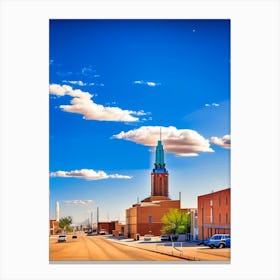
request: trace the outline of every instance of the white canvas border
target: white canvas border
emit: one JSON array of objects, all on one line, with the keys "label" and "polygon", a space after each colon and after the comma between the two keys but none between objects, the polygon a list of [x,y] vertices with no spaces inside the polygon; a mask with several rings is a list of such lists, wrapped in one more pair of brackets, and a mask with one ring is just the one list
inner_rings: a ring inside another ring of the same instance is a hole
[{"label": "white canvas border", "polygon": [[[19,1],[7,0],[1,2],[1,250],[1,279],[112,279],[167,279],[184,276],[190,279],[276,279],[280,276],[278,267],[279,261],[279,126],[279,1],[123,1]],[[232,234],[233,238],[232,261],[230,265],[70,265],[49,265],[48,260],[48,174],[48,63],[48,18],[192,18],[196,19],[213,18],[231,19],[232,41],[232,75],[231,79],[232,137]],[[274,246],[256,246],[257,242],[267,238],[274,241]]]}]

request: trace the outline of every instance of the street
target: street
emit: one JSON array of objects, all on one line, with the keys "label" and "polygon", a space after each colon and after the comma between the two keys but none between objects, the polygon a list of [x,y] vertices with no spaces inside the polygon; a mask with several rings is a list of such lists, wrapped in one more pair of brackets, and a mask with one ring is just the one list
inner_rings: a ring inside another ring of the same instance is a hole
[{"label": "street", "polygon": [[182,259],[175,257],[148,251],[133,247],[115,243],[104,238],[100,236],[80,236],[76,239],[71,239],[71,236],[67,236],[67,242],[63,243],[57,243],[57,238],[50,238],[50,251],[49,260],[52,261],[111,261],[117,260],[120,261],[183,261]]},{"label": "street", "polygon": [[52,261],[215,261],[228,263],[230,261],[231,249],[229,248],[217,249],[211,249],[208,247],[202,246],[198,246],[194,243],[184,242],[174,242],[174,248],[170,242],[160,242],[156,236],[151,242],[143,242],[143,238],[139,241],[135,241],[128,239],[119,240],[110,236],[92,236],[78,235],[78,239],[72,239],[71,235],[68,234],[66,243],[57,243],[57,236],[50,236],[50,247],[49,260]]}]

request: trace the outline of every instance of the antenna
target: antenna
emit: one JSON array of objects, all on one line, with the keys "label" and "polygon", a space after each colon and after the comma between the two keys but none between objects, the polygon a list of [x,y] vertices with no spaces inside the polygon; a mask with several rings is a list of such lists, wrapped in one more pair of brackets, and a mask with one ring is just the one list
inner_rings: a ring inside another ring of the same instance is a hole
[{"label": "antenna", "polygon": [[160,127],[160,142],[161,140],[161,125]]}]

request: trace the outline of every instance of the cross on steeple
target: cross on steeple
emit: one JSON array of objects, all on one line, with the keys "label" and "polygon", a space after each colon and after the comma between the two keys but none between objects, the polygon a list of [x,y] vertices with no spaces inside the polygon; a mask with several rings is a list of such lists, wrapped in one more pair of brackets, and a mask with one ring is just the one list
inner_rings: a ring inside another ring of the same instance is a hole
[{"label": "cross on steeple", "polygon": [[[161,142],[162,138],[162,126],[160,124],[160,135],[159,139]],[[162,119],[160,119],[159,123],[163,122],[162,121]]]}]

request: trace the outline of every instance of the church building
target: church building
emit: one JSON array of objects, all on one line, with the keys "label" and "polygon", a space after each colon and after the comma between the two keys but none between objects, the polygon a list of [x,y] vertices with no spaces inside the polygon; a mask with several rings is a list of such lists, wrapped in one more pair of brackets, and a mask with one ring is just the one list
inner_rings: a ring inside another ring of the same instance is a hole
[{"label": "church building", "polygon": [[151,173],[151,195],[140,202],[134,205],[126,211],[127,237],[131,238],[135,238],[136,234],[140,234],[142,236],[146,234],[151,234],[157,236],[162,234],[161,230],[162,224],[161,220],[164,214],[168,212],[170,208],[175,208],[180,209],[180,200],[171,200],[169,197],[169,192],[168,179],[169,175],[166,169],[164,161],[164,151],[161,139],[157,143],[155,160],[154,167]]}]

